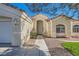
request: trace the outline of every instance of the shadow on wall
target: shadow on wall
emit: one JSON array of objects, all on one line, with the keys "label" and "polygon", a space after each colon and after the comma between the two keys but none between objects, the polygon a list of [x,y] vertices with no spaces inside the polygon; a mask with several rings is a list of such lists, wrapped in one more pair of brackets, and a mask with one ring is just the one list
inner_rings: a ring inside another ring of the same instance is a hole
[{"label": "shadow on wall", "polygon": [[14,47],[15,48],[10,48],[1,53],[0,52],[0,56],[45,56],[45,53],[37,48],[33,47],[34,48],[29,48],[25,47],[27,48]]}]

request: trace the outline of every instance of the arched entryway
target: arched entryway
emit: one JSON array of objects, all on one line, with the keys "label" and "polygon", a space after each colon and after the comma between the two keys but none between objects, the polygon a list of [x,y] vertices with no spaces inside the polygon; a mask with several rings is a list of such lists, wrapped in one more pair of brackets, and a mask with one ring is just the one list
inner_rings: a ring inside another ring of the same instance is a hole
[{"label": "arched entryway", "polygon": [[37,22],[37,33],[38,35],[42,35],[43,33],[43,21],[39,20]]},{"label": "arched entryway", "polygon": [[60,24],[56,25],[56,37],[65,37],[65,26],[63,24]]}]

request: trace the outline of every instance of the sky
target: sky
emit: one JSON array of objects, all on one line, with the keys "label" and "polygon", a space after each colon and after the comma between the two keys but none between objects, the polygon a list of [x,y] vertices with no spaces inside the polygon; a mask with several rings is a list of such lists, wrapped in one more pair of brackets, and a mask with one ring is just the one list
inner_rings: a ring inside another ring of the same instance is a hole
[{"label": "sky", "polygon": [[[65,11],[61,11],[63,10],[58,7],[61,7],[61,4],[57,3],[53,3],[46,6],[44,6],[41,2],[41,5],[40,3],[38,7],[41,8],[42,8],[42,11],[34,12],[33,9],[36,8],[37,8],[37,5],[36,7],[31,5],[31,3],[30,3],[26,5],[22,3],[10,3],[10,5],[16,6],[18,8],[23,10],[31,17],[35,15],[40,13],[45,15],[49,17],[47,18],[53,18],[57,16],[58,15],[61,15],[62,13],[67,16],[72,16],[74,10],[70,10],[68,6],[64,6],[66,7],[62,9]],[[77,19],[77,15],[79,15],[78,13],[75,13],[73,18]],[[52,14],[56,11],[56,13],[55,14],[57,15],[54,15]],[[55,8],[56,10],[52,10],[51,8]]]}]

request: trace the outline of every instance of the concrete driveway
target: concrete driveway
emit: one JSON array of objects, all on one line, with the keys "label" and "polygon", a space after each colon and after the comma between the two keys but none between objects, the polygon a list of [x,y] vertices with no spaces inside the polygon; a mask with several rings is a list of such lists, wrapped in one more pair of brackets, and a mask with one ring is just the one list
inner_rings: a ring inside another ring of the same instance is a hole
[{"label": "concrete driveway", "polygon": [[48,47],[49,51],[52,57],[53,56],[72,56],[72,54],[70,54],[67,50],[62,47],[62,43],[64,42],[54,38],[46,38],[44,39],[46,43],[46,44]]},{"label": "concrete driveway", "polygon": [[19,48],[21,47],[8,47],[10,46],[6,47],[0,47],[0,55],[3,56],[72,56],[72,54],[70,54],[67,50],[63,48],[61,44],[62,44],[63,41],[57,40],[53,38],[45,38],[41,36],[37,36],[37,39],[31,39],[27,42],[28,43],[24,45],[24,47]]}]

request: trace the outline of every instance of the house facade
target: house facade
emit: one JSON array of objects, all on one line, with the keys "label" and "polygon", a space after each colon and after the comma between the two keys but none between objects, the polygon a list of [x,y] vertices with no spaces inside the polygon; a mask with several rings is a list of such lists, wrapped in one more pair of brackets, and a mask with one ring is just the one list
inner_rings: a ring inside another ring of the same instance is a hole
[{"label": "house facade", "polygon": [[62,15],[59,16],[50,20],[49,20],[47,16],[40,14],[37,15],[32,17],[33,24],[33,28],[32,32],[34,32],[40,35],[44,35],[43,36],[56,38],[59,37],[57,38],[61,37],[62,39],[62,37],[69,38],[78,38],[79,36],[79,20],[73,20],[72,18]]},{"label": "house facade", "polygon": [[25,12],[18,9],[4,4],[0,4],[0,43],[10,43],[12,47],[13,46],[22,46],[25,42],[26,44],[27,39],[28,41],[30,37],[30,33],[32,29],[32,21]]}]

